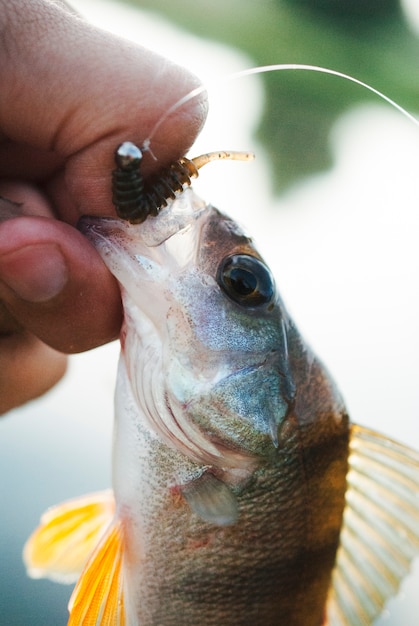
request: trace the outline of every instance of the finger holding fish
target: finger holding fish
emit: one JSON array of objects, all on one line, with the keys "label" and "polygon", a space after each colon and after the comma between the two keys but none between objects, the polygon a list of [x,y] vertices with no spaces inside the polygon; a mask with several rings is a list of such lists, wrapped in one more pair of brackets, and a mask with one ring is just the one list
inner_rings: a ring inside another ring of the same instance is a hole
[{"label": "finger holding fish", "polygon": [[[109,189],[108,169],[112,159],[110,146],[131,131],[145,137],[172,101],[197,84],[197,79],[186,71],[149,51],[90,25],[64,3],[36,2],[1,3],[0,11],[5,35],[0,44],[2,91],[0,102],[0,187],[9,205],[0,214],[0,274],[2,307],[24,332],[13,335],[13,342],[2,341],[3,358],[9,361],[8,375],[1,380],[2,412],[41,394],[63,375],[65,358],[59,352],[76,352],[90,349],[114,339],[119,332],[122,311],[116,283],[98,256],[74,228],[79,216],[88,209],[89,213],[113,214]],[[183,154],[193,141],[205,117],[205,98],[203,94],[172,117],[154,136],[154,151],[162,164]],[[15,366],[17,353],[21,359],[27,353],[27,362],[23,379]],[[149,158],[143,168],[146,174],[152,172],[157,163]],[[43,366],[50,362],[43,381]],[[182,135],[176,133],[178,123],[182,125]],[[137,80],[145,87],[138,92]],[[7,322],[0,331],[9,332]],[[11,211],[12,203],[21,209]]]}]

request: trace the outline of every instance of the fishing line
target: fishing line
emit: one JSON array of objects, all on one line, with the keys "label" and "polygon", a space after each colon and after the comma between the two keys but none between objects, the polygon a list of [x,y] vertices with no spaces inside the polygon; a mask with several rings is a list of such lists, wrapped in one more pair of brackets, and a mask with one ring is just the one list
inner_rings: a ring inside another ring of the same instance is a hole
[{"label": "fishing line", "polygon": [[217,87],[223,84],[248,76],[279,71],[305,71],[316,72],[341,78],[364,88],[386,102],[419,128],[419,120],[395,101],[377,89],[366,83],[350,75],[332,69],[314,65],[304,64],[272,64],[247,69],[232,73],[206,84],[200,86],[187,93],[170,107],[168,109],[157,122],[153,128],[150,134],[143,142],[143,150],[151,151],[151,142],[153,137],[161,126],[170,115],[189,101],[212,87]]}]

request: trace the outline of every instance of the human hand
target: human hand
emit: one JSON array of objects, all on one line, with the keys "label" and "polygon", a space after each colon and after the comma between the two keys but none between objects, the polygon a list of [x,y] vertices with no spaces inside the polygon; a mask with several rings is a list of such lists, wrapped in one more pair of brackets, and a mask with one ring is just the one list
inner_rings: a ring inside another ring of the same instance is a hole
[{"label": "human hand", "polygon": [[[59,380],[65,371],[65,353],[84,351],[117,338],[122,317],[118,286],[93,248],[74,227],[82,214],[114,215],[111,199],[111,175],[114,148],[123,141],[130,140],[140,145],[171,105],[198,85],[198,81],[184,70],[147,50],[92,27],[74,14],[65,3],[42,0],[0,0],[0,22],[3,26],[0,41],[0,303],[0,414],[43,393]],[[153,138],[152,150],[157,159],[144,160],[143,172],[145,176],[177,159],[191,146],[204,121],[206,112],[205,100],[199,96],[176,110],[159,128]]]}]

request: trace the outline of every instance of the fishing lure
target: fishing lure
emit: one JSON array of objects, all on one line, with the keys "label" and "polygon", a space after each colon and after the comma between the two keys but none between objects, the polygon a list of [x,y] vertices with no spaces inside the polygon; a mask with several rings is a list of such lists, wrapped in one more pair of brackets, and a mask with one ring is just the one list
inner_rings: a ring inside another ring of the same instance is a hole
[{"label": "fishing lure", "polygon": [[216,160],[238,160],[247,161],[254,158],[253,153],[224,151],[207,153],[191,159],[184,157],[171,164],[168,168],[163,170],[146,185],[140,172],[140,167],[144,152],[132,142],[123,142],[115,152],[115,160],[117,167],[112,173],[113,191],[112,199],[119,217],[135,224],[142,223],[149,215],[156,216],[162,208],[166,206],[169,199],[173,200],[185,187],[191,185],[191,179],[198,177],[198,170],[205,165]]}]

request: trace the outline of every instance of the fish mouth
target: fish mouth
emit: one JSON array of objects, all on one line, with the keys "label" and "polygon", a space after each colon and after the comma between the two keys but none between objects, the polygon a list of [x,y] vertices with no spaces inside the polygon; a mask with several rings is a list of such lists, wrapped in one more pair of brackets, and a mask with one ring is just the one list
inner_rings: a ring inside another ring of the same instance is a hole
[{"label": "fish mouth", "polygon": [[[168,204],[157,216],[149,216],[146,221],[140,224],[132,224],[125,220],[109,217],[84,216],[79,219],[78,228],[96,249],[105,264],[141,310],[145,301],[153,302],[157,290],[160,297],[165,290],[168,279],[171,275],[182,271],[193,262],[197,243],[200,239],[200,229],[213,209],[202,201],[190,190],[185,190],[181,196]],[[140,299],[140,295],[143,291],[146,284],[150,298]]]},{"label": "fish mouth", "polygon": [[85,215],[80,217],[77,223],[77,229],[84,235],[103,257],[103,252],[106,250],[110,250],[112,246],[112,242],[117,240],[121,235],[121,227],[124,223],[117,218],[107,217],[101,217]]},{"label": "fish mouth", "polygon": [[[83,234],[89,237],[92,230],[96,232],[96,227],[100,227],[101,224],[108,224],[111,222],[118,222],[117,218],[107,217],[99,217],[91,215],[84,215],[79,218],[77,225],[77,229]],[[105,228],[106,231],[106,225]]]},{"label": "fish mouth", "polygon": [[98,238],[114,239],[119,242],[120,246],[127,250],[132,243],[141,241],[149,248],[159,246],[174,235],[186,228],[196,220],[211,207],[195,194],[191,188],[187,188],[173,200],[169,200],[167,206],[161,209],[157,216],[149,216],[145,222],[138,224],[132,224],[126,220],[113,217],[100,217],[85,215],[78,220],[77,228],[97,247]]}]

